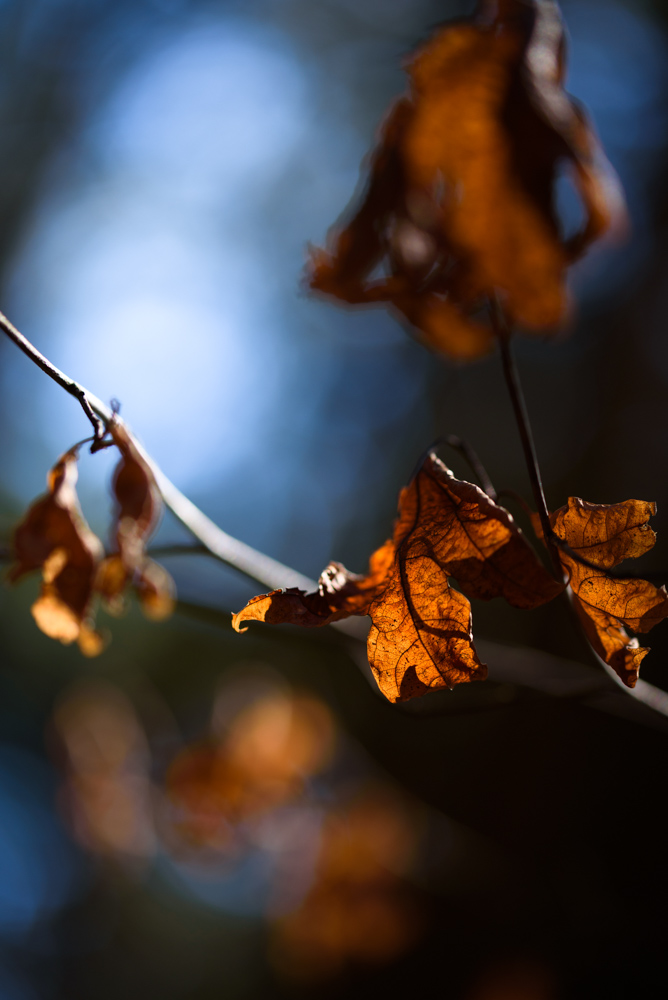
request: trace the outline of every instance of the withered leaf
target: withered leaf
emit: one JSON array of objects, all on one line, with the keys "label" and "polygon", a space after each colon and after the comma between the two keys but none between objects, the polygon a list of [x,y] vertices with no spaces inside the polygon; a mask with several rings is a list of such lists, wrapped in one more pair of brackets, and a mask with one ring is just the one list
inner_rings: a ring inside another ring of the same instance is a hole
[{"label": "withered leaf", "polygon": [[425,555],[433,553],[439,563],[469,597],[487,600],[502,596],[513,606],[524,609],[534,608],[551,600],[563,589],[543,567],[509,512],[475,485],[456,479],[449,469],[433,454],[428,457],[401,501],[403,516],[419,527],[422,549]]},{"label": "withered leaf", "polygon": [[412,483],[401,492],[394,536],[371,557],[369,573],[363,577],[354,576],[335,562],[321,576],[318,593],[310,594],[294,589],[258,596],[232,619],[235,629],[250,620],[317,627],[353,614],[370,615],[372,623],[368,641],[369,661],[383,693],[392,701],[402,700],[436,689],[486,676],[486,668],[479,661],[472,642],[470,605],[465,595],[450,587],[448,577],[455,577],[467,595],[487,600],[501,595],[517,607],[532,608],[552,599],[562,589],[542,566],[507,511],[494,502],[475,485],[457,480],[434,455],[428,456]]},{"label": "withered leaf", "polygon": [[652,548],[657,537],[647,522],[657,509],[654,503],[632,500],[613,505],[598,505],[585,502],[578,498],[570,498],[567,505],[550,516],[555,534],[579,556],[601,569],[586,565],[560,550],[560,558],[569,576],[574,606],[595,651],[611,666],[626,685],[632,687],[636,685],[640,663],[649,651],[627,635],[626,628],[638,633],[645,633],[668,615],[668,594],[665,587],[658,588],[643,579],[622,579],[610,576],[606,571],[627,558],[640,556]]},{"label": "withered leaf", "polygon": [[[328,251],[313,251],[310,278],[312,288],[351,303],[387,302],[400,312],[430,346],[458,359],[476,358],[493,348],[490,326],[476,318],[481,303],[499,294],[508,321],[541,331],[557,326],[569,312],[564,273],[568,265],[611,225],[619,229],[625,217],[622,194],[583,110],[564,92],[564,30],[558,6],[553,0],[506,0],[500,3],[482,2],[475,18],[439,29],[409,63],[410,91],[391,109],[370,162],[369,179],[360,207],[332,232]],[[555,205],[556,181],[561,164],[568,164],[586,216],[582,230],[567,240],[562,233]],[[381,266],[385,277],[371,279]]]},{"label": "withered leaf", "polygon": [[273,624],[293,624],[305,627],[319,627],[352,615],[366,615],[376,593],[382,588],[395,557],[394,543],[389,540],[370,556],[369,572],[365,577],[351,573],[339,563],[331,562],[320,576],[318,593],[308,594],[296,588],[275,591],[253,598],[241,611],[233,616],[232,623],[237,632],[247,631],[241,624],[253,620]]},{"label": "withered leaf", "polygon": [[43,579],[40,595],[31,610],[38,626],[45,634],[66,644],[77,641],[83,653],[92,657],[103,649],[103,640],[93,627],[91,609],[94,579],[103,553],[103,546],[83,518],[76,493],[78,446],[61,455],[47,477],[48,492],[33,503],[15,530],[13,542],[15,561],[9,572],[9,579],[14,582],[31,571],[42,569]]},{"label": "withered leaf", "polygon": [[402,701],[442,688],[451,688],[456,684],[485,678],[488,670],[479,660],[472,641],[470,604],[464,595],[449,586],[447,574],[433,557],[415,553],[420,546],[418,540],[412,545],[411,533],[400,543],[387,587],[368,609],[372,622],[367,647],[369,662],[381,690],[390,701]]},{"label": "withered leaf", "polygon": [[96,587],[113,613],[122,610],[124,592],[128,584],[133,584],[144,612],[150,619],[163,620],[173,612],[175,589],[172,579],[166,570],[147,556],[146,546],[161,517],[163,504],[153,473],[123,425],[117,421],[110,425],[109,431],[122,456],[113,478],[113,489],[117,504],[114,533],[115,552],[104,560],[98,572]]},{"label": "withered leaf", "polygon": [[368,609],[373,622],[368,641],[369,661],[381,688],[390,700],[402,700],[430,690],[484,677],[487,671],[478,658],[472,642],[470,606],[466,597],[448,585],[448,577],[454,577],[467,595],[487,600],[501,595],[518,608],[533,608],[554,598],[561,588],[542,566],[507,511],[472,484],[457,480],[442,462],[430,454],[412,483],[401,492],[394,536],[396,551],[395,564],[388,585]]}]

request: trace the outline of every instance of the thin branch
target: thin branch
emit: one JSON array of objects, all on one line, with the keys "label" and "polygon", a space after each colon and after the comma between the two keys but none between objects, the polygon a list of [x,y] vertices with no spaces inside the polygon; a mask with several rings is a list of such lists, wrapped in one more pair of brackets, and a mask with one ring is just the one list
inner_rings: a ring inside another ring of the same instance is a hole
[{"label": "thin branch", "polygon": [[534,513],[534,512],[530,506],[522,496],[514,490],[510,489],[504,489],[498,492],[497,499],[508,498],[514,500],[521,508],[531,523]]},{"label": "thin branch", "polygon": [[4,314],[0,312],[0,328],[39,368],[79,402],[92,425],[94,432],[93,442],[91,452],[98,450],[106,432],[106,419],[97,414],[93,404],[94,398],[80,385],[73,380],[54,365],[29,342],[7,318]]},{"label": "thin branch", "polygon": [[176,544],[161,545],[153,546],[147,550],[147,554],[152,558],[159,559],[169,558],[174,556],[203,555],[209,556],[213,555],[209,549],[202,544],[174,543]]},{"label": "thin branch", "polygon": [[505,321],[497,302],[489,302],[492,321],[500,346],[504,374],[519,432],[535,503],[543,531],[544,539],[557,577],[563,580],[563,572],[557,550],[554,544],[548,510],[545,498],[541,475],[527,409],[517,369],[512,353],[510,343],[512,334]]},{"label": "thin branch", "polygon": [[472,446],[466,440],[454,435],[448,435],[445,439],[445,443],[452,448],[460,453],[466,460],[484,492],[495,502],[497,499],[497,493],[486,470]]},{"label": "thin branch", "polygon": [[[131,435],[134,445],[149,466],[166,505],[203,546],[215,557],[272,590],[285,587],[298,587],[307,591],[317,589],[317,584],[306,576],[261,553],[223,531],[175,486],[146,452],[124,424]],[[79,383],[62,372],[42,354],[0,312],[0,327],[33,363],[79,402],[96,431],[92,450],[101,447],[106,430],[113,419],[122,422],[116,414],[98,398]]]}]

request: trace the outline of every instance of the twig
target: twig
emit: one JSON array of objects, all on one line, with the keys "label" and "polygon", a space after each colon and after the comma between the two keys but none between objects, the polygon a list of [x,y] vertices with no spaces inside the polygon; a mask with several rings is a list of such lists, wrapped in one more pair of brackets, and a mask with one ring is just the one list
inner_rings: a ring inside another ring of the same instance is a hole
[{"label": "twig", "polygon": [[510,346],[511,332],[507,325],[497,302],[489,302],[492,321],[500,346],[503,369],[519,432],[535,503],[543,531],[544,539],[557,578],[563,581],[563,572],[557,551],[552,536],[552,531],[531,427],[518,373]]},{"label": "twig", "polygon": [[81,386],[70,378],[54,365],[29,342],[7,318],[4,314],[0,312],[0,327],[6,334],[38,367],[71,395],[78,400],[93,427],[94,432],[93,443],[91,447],[92,452],[98,450],[106,432],[106,419],[100,419],[93,405],[93,397]]},{"label": "twig", "polygon": [[152,558],[161,559],[176,556],[201,555],[212,555],[211,551],[205,546],[201,544],[181,544],[178,543],[174,544],[153,546],[147,550],[147,554]]},{"label": "twig", "polygon": [[[307,591],[316,589],[317,584],[306,576],[261,553],[223,531],[174,485],[146,452],[125,424],[133,443],[150,468],[166,505],[204,547],[215,557],[272,590],[284,587],[298,587]],[[62,372],[42,354],[0,312],[0,327],[33,363],[79,402],[96,431],[92,451],[102,446],[103,438],[112,419],[121,422],[119,417],[97,397],[80,384]]]},{"label": "twig", "polygon": [[503,489],[497,494],[497,499],[501,499],[506,497],[515,501],[521,508],[531,523],[534,512],[530,506],[522,496],[514,490],[510,489]]},{"label": "twig", "polygon": [[460,453],[466,460],[483,490],[493,501],[497,501],[497,493],[486,470],[472,446],[466,440],[454,435],[448,435],[445,439],[445,443],[452,448]]}]

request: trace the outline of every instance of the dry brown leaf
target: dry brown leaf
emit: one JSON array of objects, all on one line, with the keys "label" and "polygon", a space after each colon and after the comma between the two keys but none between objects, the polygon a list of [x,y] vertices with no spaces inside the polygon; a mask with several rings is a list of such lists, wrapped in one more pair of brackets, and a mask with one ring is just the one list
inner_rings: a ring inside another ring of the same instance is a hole
[{"label": "dry brown leaf", "polygon": [[636,639],[630,639],[625,628],[644,634],[668,615],[668,594],[665,587],[658,588],[643,579],[622,579],[610,576],[606,571],[627,558],[638,557],[653,548],[656,536],[647,521],[656,511],[655,504],[636,500],[610,505],[590,504],[578,498],[569,498],[568,505],[551,515],[553,530],[577,555],[601,569],[591,568],[560,550],[560,558],[569,576],[574,605],[593,648],[615,671],[627,686],[634,687],[638,678],[639,665],[650,649],[640,647]]},{"label": "dry brown leaf", "polygon": [[[493,348],[490,326],[474,317],[482,302],[499,294],[508,320],[539,331],[557,326],[568,313],[565,268],[609,227],[621,228],[625,217],[622,193],[583,110],[564,92],[564,31],[558,6],[553,0],[507,0],[501,3],[482,2],[475,18],[441,28],[418,52],[409,65],[410,93],[392,107],[370,162],[369,181],[359,209],[331,234],[329,252],[318,250],[311,255],[311,287],[350,303],[388,302],[409,321],[429,346],[462,361],[480,356]],[[555,208],[555,185],[561,164],[569,165],[586,217],[581,231],[566,241]],[[386,276],[371,280],[381,264]]]},{"label": "dry brown leaf", "polygon": [[97,655],[103,647],[103,641],[92,625],[91,603],[95,576],[103,553],[103,546],[83,519],[76,492],[78,447],[74,447],[61,456],[47,476],[48,493],[33,503],[14,533],[13,546],[16,561],[9,571],[9,579],[14,582],[35,569],[42,569],[43,581],[40,595],[31,610],[38,626],[45,634],[66,644],[77,641],[84,655]]},{"label": "dry brown leaf", "polygon": [[416,555],[409,535],[398,551],[388,585],[380,596],[368,609],[372,622],[367,645],[369,662],[381,691],[392,702],[403,701],[441,688],[452,688],[455,684],[486,678],[488,669],[479,660],[472,641],[470,604],[464,595],[449,587],[447,575],[432,556]]},{"label": "dry brown leaf", "polygon": [[113,614],[122,611],[124,591],[129,584],[133,584],[145,615],[154,620],[164,620],[173,612],[175,601],[175,588],[172,578],[166,570],[147,556],[146,546],[162,515],[163,502],[152,472],[123,425],[115,421],[108,429],[122,457],[114,475],[113,489],[117,504],[114,533],[115,552],[104,560],[99,570],[95,585]]},{"label": "dry brown leaf", "polygon": [[273,624],[292,624],[304,627],[319,627],[352,615],[366,615],[372,600],[383,583],[394,561],[395,551],[392,541],[388,540],[370,558],[369,572],[365,577],[351,573],[339,563],[331,562],[321,574],[318,593],[308,594],[296,588],[275,591],[254,598],[238,613],[233,616],[232,623],[235,630],[239,632],[247,631],[241,624],[252,620]]},{"label": "dry brown leaf", "polygon": [[435,689],[486,677],[486,667],[480,663],[472,642],[470,606],[465,596],[447,585],[452,576],[469,596],[485,599],[502,596],[519,608],[533,608],[552,599],[562,588],[546,572],[507,511],[494,502],[480,488],[457,479],[434,455],[429,455],[412,483],[401,492],[394,541],[396,548],[395,564],[387,586],[368,609],[373,622],[368,641],[369,660],[382,692],[392,701],[403,700]]},{"label": "dry brown leaf", "polygon": [[318,593],[310,594],[294,589],[258,596],[233,618],[234,629],[243,632],[242,623],[252,620],[317,627],[347,616],[368,614],[373,619],[368,641],[369,661],[382,692],[392,701],[404,700],[431,690],[486,677],[486,668],[479,661],[472,642],[470,605],[465,595],[450,587],[448,578],[453,576],[468,595],[486,600],[501,596],[518,608],[533,608],[554,598],[563,588],[545,571],[508,512],[473,484],[460,481],[433,455],[428,456],[412,483],[401,494],[393,538],[372,555],[368,575],[356,577],[334,562],[321,575]]},{"label": "dry brown leaf", "polygon": [[469,597],[487,600],[502,596],[513,606],[524,609],[532,609],[552,600],[563,589],[543,567],[509,512],[475,485],[456,479],[450,470],[433,454],[426,459],[412,484],[405,490],[401,500],[402,517],[415,524],[421,539],[421,554],[428,555],[433,553],[438,562]]}]

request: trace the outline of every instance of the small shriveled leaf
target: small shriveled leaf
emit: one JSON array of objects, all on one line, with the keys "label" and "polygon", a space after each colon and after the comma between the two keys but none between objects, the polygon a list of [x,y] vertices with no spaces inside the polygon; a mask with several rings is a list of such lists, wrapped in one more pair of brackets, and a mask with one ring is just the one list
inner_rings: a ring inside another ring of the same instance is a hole
[{"label": "small shriveled leaf", "polygon": [[347,616],[346,612],[333,612],[319,593],[308,594],[297,588],[289,588],[285,590],[277,590],[255,597],[239,612],[233,615],[232,620],[233,628],[239,633],[247,630],[246,622],[257,621],[272,624],[292,624],[304,627],[318,627]]},{"label": "small shriveled leaf", "polygon": [[364,576],[352,574],[339,563],[331,562],[321,574],[318,593],[308,594],[296,588],[275,591],[254,598],[238,613],[233,616],[232,623],[235,630],[241,633],[247,629],[243,624],[253,620],[273,624],[291,624],[306,627],[319,627],[352,615],[366,615],[373,599],[383,585],[394,559],[395,552],[393,543],[388,541],[371,555],[368,575]]},{"label": "small shriveled leaf", "polygon": [[653,547],[656,535],[647,523],[656,510],[654,503],[632,500],[613,505],[590,504],[577,498],[570,498],[568,504],[551,515],[553,530],[579,557],[601,569],[591,567],[561,551],[560,558],[569,575],[574,605],[593,648],[615,671],[628,687],[635,686],[641,661],[650,652],[628,636],[626,628],[638,633],[645,633],[668,616],[668,594],[665,587],[658,588],[649,582],[641,579],[622,579],[610,576],[606,571],[627,558],[640,556]]},{"label": "small shriveled leaf", "polygon": [[581,556],[594,563],[602,569],[609,569],[621,563],[624,559],[640,557],[653,548],[657,536],[649,524],[649,518],[656,513],[656,504],[649,502],[632,500],[612,505],[600,505],[587,502],[577,498],[569,498],[568,504],[552,515],[553,530],[558,537],[569,544]]},{"label": "small shriveled leaf", "polygon": [[15,530],[13,543],[15,562],[9,573],[10,581],[16,581],[29,572],[42,569],[43,580],[40,595],[31,610],[38,627],[47,635],[66,644],[77,641],[84,655],[97,655],[103,647],[103,641],[92,625],[91,603],[95,576],[103,553],[102,545],[83,518],[76,493],[78,448],[74,447],[62,456],[48,474],[48,493],[32,504],[22,521]]},{"label": "small shriveled leaf", "polygon": [[175,597],[175,588],[171,577],[165,569],[146,556],[146,546],[162,515],[163,502],[151,469],[122,424],[115,422],[108,429],[122,457],[114,475],[113,490],[117,503],[114,532],[115,551],[100,566],[96,586],[112,613],[118,613],[122,610],[124,591],[129,584],[134,585],[146,617],[161,621],[173,612]]}]

